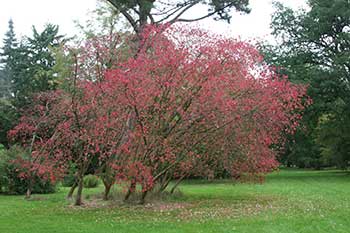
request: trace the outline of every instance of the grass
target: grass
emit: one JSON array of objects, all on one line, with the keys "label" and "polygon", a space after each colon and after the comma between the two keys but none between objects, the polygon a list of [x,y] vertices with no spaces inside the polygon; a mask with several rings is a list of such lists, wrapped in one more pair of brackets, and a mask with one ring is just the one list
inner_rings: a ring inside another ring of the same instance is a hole
[{"label": "grass", "polygon": [[67,192],[67,188],[60,188],[58,193],[46,195],[35,195],[32,201],[25,201],[22,196],[0,196],[0,233],[79,233],[140,232],[144,233],[153,232],[166,233],[177,232],[238,232],[299,233],[350,232],[350,174],[339,171],[319,171],[283,170],[268,176],[264,184],[234,184],[227,180],[211,182],[203,181],[186,181],[180,187],[182,195],[177,195],[166,200],[148,203],[144,206],[126,205],[114,201],[104,202],[102,200],[91,198],[102,191],[102,187],[84,190],[84,194],[89,198],[85,207],[74,207],[64,198]]}]

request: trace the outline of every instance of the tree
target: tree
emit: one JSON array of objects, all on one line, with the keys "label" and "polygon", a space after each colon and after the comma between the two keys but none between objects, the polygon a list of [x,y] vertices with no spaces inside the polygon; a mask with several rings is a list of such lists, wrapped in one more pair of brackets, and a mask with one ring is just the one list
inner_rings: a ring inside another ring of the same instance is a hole
[{"label": "tree", "polygon": [[11,97],[11,82],[13,78],[13,72],[15,60],[15,54],[17,46],[18,46],[15,33],[14,31],[14,27],[12,19],[10,19],[8,25],[9,28],[5,35],[4,41],[3,42],[4,46],[2,47],[2,51],[0,55],[1,59],[0,60],[1,67],[0,86],[0,98],[7,98]]},{"label": "tree", "polygon": [[7,132],[15,125],[17,118],[18,120],[16,111],[12,105],[11,101],[12,95],[12,82],[14,75],[15,64],[17,55],[17,48],[18,46],[14,30],[13,22],[10,18],[9,23],[9,28],[5,35],[4,45],[0,54],[0,143],[8,147]]},{"label": "tree", "polygon": [[[132,55],[129,48],[130,44],[125,42],[130,36],[129,28],[125,22],[121,21],[119,12],[116,11],[115,8],[106,2],[99,2],[97,9],[91,12],[91,17],[86,22],[80,23],[78,25],[82,32],[82,40],[78,42],[78,45],[68,48],[68,56],[72,56],[72,51],[76,56],[79,69],[78,79],[83,80],[85,79],[96,82],[100,82],[104,80],[104,75],[107,69],[116,68],[121,63],[122,63]],[[94,159],[87,172],[89,173],[93,172],[100,177],[105,187],[104,195],[104,199],[107,200],[112,186],[115,182],[115,172],[111,165],[114,158],[112,156],[102,161]],[[75,182],[67,196],[69,199],[73,196],[74,191],[78,186],[78,182]],[[67,57],[63,57],[63,63],[73,59],[66,59]],[[65,69],[70,66],[64,65]]]},{"label": "tree", "polygon": [[293,82],[309,84],[308,92],[314,103],[305,113],[303,127],[297,132],[298,138],[291,138],[286,156],[295,161],[300,160],[313,161],[313,167],[319,167],[323,164],[330,165],[341,162],[345,167],[349,160],[349,148],[348,141],[349,135],[346,130],[350,123],[346,117],[349,113],[349,90],[350,66],[349,59],[350,33],[349,29],[350,25],[350,6],[348,1],[340,0],[326,1],[320,0],[309,1],[310,10],[296,12],[280,4],[276,4],[277,10],[272,19],[273,33],[279,41],[278,45],[265,50],[267,60],[271,63],[281,67],[280,72],[288,75]]},{"label": "tree", "polygon": [[[105,182],[110,180],[106,173],[108,161],[101,158],[100,161],[96,161],[97,156],[95,150],[95,146],[96,140],[101,140],[98,145],[100,148],[107,147],[108,143],[113,143],[104,140],[110,140],[118,138],[122,127],[118,125],[114,127],[118,133],[112,136],[103,135],[103,127],[108,128],[102,124],[106,119],[97,118],[103,115],[97,113],[105,110],[104,103],[100,99],[104,95],[96,96],[94,92],[85,88],[85,82],[100,83],[104,80],[103,75],[108,67],[107,62],[113,60],[114,53],[110,46],[109,38],[114,41],[114,34],[112,37],[104,36],[87,40],[83,46],[78,48],[68,48],[68,52],[65,57],[73,63],[65,64],[73,70],[65,71],[65,74],[72,75],[66,82],[63,90],[39,95],[40,98],[36,98],[32,101],[36,105],[31,109],[42,109],[46,111],[45,114],[35,114],[24,110],[26,116],[21,118],[21,122],[14,130],[10,132],[15,141],[20,141],[28,146],[32,152],[32,158],[30,164],[35,167],[41,166],[49,157],[51,162],[65,161],[64,166],[58,166],[67,168],[74,164],[76,172],[76,182],[70,192],[69,196],[73,194],[75,187],[79,188],[78,189],[75,201],[75,205],[81,205],[82,201],[83,178],[91,166],[96,167],[100,165],[99,174],[103,176]],[[111,184],[106,184],[106,195],[107,197]],[[46,102],[50,103],[50,108],[46,107]],[[41,101],[46,96],[47,101]],[[36,159],[38,154],[41,159]],[[52,157],[57,155],[59,159]],[[105,132],[116,131],[110,130]]]},{"label": "tree", "polygon": [[[149,25],[160,25],[164,24],[171,25],[177,22],[192,22],[201,20],[212,16],[217,20],[225,20],[229,23],[231,18],[230,10],[234,9],[241,12],[248,13],[251,11],[248,7],[248,0],[239,1],[235,0],[231,0],[223,1],[219,0],[205,1],[200,0],[172,1],[169,2],[150,0],[132,1],[116,0],[107,0],[118,12],[124,16],[131,26],[136,34],[136,38],[132,38],[133,44],[130,44],[130,47],[135,49],[129,51],[130,54],[136,57],[142,49],[143,44],[140,42],[144,40],[144,35],[143,30]],[[189,18],[183,17],[188,10],[199,5],[203,5],[207,6],[208,12],[196,18]],[[130,119],[132,123],[136,119]],[[135,116],[131,115],[129,116],[133,118]]]},{"label": "tree", "polygon": [[[106,0],[111,4],[123,15],[130,24],[135,32],[140,35],[144,27],[148,24],[158,25],[166,23],[171,24],[178,22],[192,22],[204,19],[209,17],[214,16],[216,20],[224,20],[230,23],[231,16],[229,10],[234,9],[241,12],[249,13],[248,0],[212,0],[208,1],[200,0],[190,0],[172,1],[168,2],[152,0],[143,0],[139,1],[133,0]],[[184,14],[190,9],[199,4],[206,5],[208,9],[208,12],[196,18],[183,18]]]},{"label": "tree", "polygon": [[13,87],[12,91],[15,99],[15,107],[21,107],[27,104],[32,94],[39,92],[56,89],[58,84],[56,79],[57,75],[52,71],[55,64],[55,59],[51,50],[58,47],[64,42],[62,36],[58,34],[59,26],[48,24],[40,34],[33,26],[33,36],[26,39],[26,41],[23,41],[17,50],[18,57],[16,57],[16,62],[14,66]]},{"label": "tree", "polygon": [[61,161],[58,161],[55,154],[51,153],[47,153],[44,158],[42,151],[46,149],[47,144],[55,135],[54,127],[57,125],[58,119],[55,121],[51,121],[50,115],[50,111],[54,110],[55,103],[58,99],[56,93],[48,93],[37,94],[31,105],[25,107],[26,114],[21,117],[20,122],[15,128],[9,131],[8,135],[11,140],[21,144],[26,149],[25,156],[18,155],[14,158],[12,158],[12,162],[18,173],[19,178],[26,180],[27,189],[26,194],[26,198],[29,199],[35,185],[35,182],[42,180],[48,180],[52,183],[54,183],[62,173],[61,167]]},{"label": "tree", "polygon": [[[304,86],[292,84],[262,63],[262,58],[254,47],[246,43],[216,36],[202,30],[177,28],[151,27],[144,29],[141,42],[143,46],[137,57],[131,57],[112,69],[106,70],[104,78],[100,80],[79,79],[79,70],[77,68],[72,92],[62,92],[47,116],[52,123],[39,126],[49,125],[52,129],[50,134],[39,143],[47,145],[35,153],[42,154],[43,160],[53,153],[58,161],[72,162],[76,165],[79,184],[75,204],[81,205],[82,177],[96,158],[102,171],[105,167],[114,169],[115,181],[130,184],[125,199],[135,191],[137,183],[142,187],[141,204],[148,193],[158,183],[164,190],[168,185],[170,179],[186,177],[190,175],[204,175],[222,167],[234,177],[241,175],[262,175],[276,168],[277,164],[276,157],[278,149],[275,145],[283,143],[286,133],[294,132],[304,108],[308,103]],[[26,132],[19,135],[33,135],[31,129],[38,125],[40,118],[35,117],[23,128]]]},{"label": "tree", "polygon": [[[194,174],[203,174],[221,165],[234,176],[241,174],[264,174],[277,166],[275,158],[277,151],[270,148],[273,144],[281,143],[283,139],[283,132],[292,132],[297,124],[299,113],[303,108],[302,99],[305,89],[291,85],[286,79],[277,76],[267,67],[259,67],[261,60],[259,53],[248,44],[214,36],[200,30],[182,30],[176,27],[166,32],[167,38],[160,32],[164,29],[149,30],[143,37],[144,48],[135,59],[129,60],[118,69],[110,71],[106,77],[106,87],[113,87],[112,100],[121,99],[123,106],[128,106],[129,114],[133,114],[128,141],[121,146],[121,156],[129,158],[118,166],[122,178],[129,182],[131,191],[135,189],[135,183],[139,183],[143,188],[142,203],[146,194],[158,183],[165,189],[170,179],[184,177]],[[257,76],[250,74],[248,70],[257,70]],[[200,44],[202,38],[206,38],[206,43]]]}]

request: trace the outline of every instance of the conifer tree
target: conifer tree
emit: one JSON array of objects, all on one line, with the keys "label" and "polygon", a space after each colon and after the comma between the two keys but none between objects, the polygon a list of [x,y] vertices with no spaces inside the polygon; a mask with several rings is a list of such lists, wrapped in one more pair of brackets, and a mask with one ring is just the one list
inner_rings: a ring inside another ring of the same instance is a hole
[{"label": "conifer tree", "polygon": [[8,23],[8,30],[5,35],[5,39],[3,41],[4,46],[2,47],[0,55],[0,65],[1,69],[0,76],[0,97],[3,98],[7,98],[11,96],[11,81],[13,77],[13,72],[15,60],[16,55],[15,55],[18,44],[16,38],[16,36],[14,30],[14,24],[12,19],[10,19]]}]

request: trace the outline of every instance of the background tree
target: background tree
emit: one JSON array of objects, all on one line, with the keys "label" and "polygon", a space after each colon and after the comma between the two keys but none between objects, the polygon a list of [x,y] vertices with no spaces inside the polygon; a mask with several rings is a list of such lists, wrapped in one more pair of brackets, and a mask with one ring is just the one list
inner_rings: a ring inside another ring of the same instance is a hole
[{"label": "background tree", "polygon": [[271,27],[279,45],[275,46],[265,47],[265,54],[268,61],[280,67],[279,72],[288,75],[293,82],[309,84],[308,92],[314,103],[308,108],[303,120],[304,124],[289,141],[286,153],[283,159],[287,164],[316,167],[335,164],[342,167],[347,166],[349,159],[349,129],[350,122],[348,117],[350,102],[349,96],[350,62],[350,2],[345,0],[334,0],[330,1],[320,0],[309,0],[309,9],[296,12],[278,3],[275,4],[277,11],[273,14]]},{"label": "background tree", "polygon": [[5,35],[4,41],[3,42],[4,46],[2,47],[2,51],[0,54],[1,59],[0,60],[1,67],[0,86],[0,98],[7,98],[11,97],[11,82],[13,79],[13,72],[15,61],[15,57],[16,49],[18,45],[16,37],[14,30],[14,25],[12,19],[10,19],[8,25],[8,30]]},{"label": "background tree", "polygon": [[103,0],[97,2],[97,5],[95,10],[89,12],[89,19],[83,22],[79,21],[79,20],[75,22],[80,32],[78,37],[82,40],[91,38],[96,37],[118,34],[122,32],[126,32],[132,30],[131,26],[127,22],[116,8],[108,2]]},{"label": "background tree", "polygon": [[20,122],[22,122],[9,132],[9,138],[13,141],[20,144],[24,148],[22,152],[12,158],[10,162],[16,169],[19,178],[26,181],[23,184],[26,191],[26,199],[30,198],[33,190],[36,185],[44,180],[54,184],[61,173],[59,168],[60,162],[55,160],[55,154],[47,154],[48,157],[43,157],[40,151],[45,150],[47,141],[49,141],[55,134],[54,126],[57,125],[58,119],[56,121],[52,121],[50,117],[50,111],[52,111],[58,98],[56,97],[55,93],[46,92],[41,94],[36,95],[30,105],[25,106],[25,114],[21,117]]},{"label": "background tree", "polygon": [[51,50],[58,47],[63,43],[63,36],[58,34],[59,27],[48,23],[40,34],[33,26],[33,36],[25,39],[18,48],[18,57],[15,66],[14,76],[12,81],[13,85],[12,91],[15,99],[15,104],[17,107],[21,107],[27,104],[32,94],[43,91],[54,90],[58,84],[56,79],[57,75],[52,71],[55,64],[55,59]]},{"label": "background tree", "polygon": [[5,35],[4,45],[0,54],[0,143],[8,147],[7,133],[15,124],[17,119],[18,119],[16,111],[12,104],[12,80],[14,79],[15,67],[16,60],[17,56],[18,43],[15,35],[13,21],[9,20],[8,30]]},{"label": "background tree", "polygon": [[[136,33],[139,35],[147,24],[152,24],[157,25],[167,23],[171,24],[177,22],[192,22],[204,19],[212,16],[217,20],[225,20],[229,23],[231,18],[230,10],[234,9],[238,11],[247,13],[250,11],[248,7],[248,0],[190,0],[165,1],[149,0],[107,0],[110,3],[123,15],[130,24]],[[186,12],[198,4],[207,5],[208,12],[196,18],[187,18],[183,17]]]}]

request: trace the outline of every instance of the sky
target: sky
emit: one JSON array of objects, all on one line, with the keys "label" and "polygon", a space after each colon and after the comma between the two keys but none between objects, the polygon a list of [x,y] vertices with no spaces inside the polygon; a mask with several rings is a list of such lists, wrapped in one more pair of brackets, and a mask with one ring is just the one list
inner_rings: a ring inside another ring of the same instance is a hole
[{"label": "sky", "polygon": [[[96,0],[29,0],[14,0],[8,1],[4,0],[0,0],[0,46],[2,46],[3,37],[8,29],[8,22],[11,17],[14,22],[15,32],[17,37],[30,36],[33,24],[40,32],[46,23],[56,24],[60,26],[60,34],[64,34],[70,36],[77,34],[78,30],[74,21],[77,20],[83,23],[88,17],[88,12],[92,10],[96,7]],[[273,11],[272,0],[250,0],[251,13],[247,15],[242,15],[234,12],[231,24],[223,22],[217,22],[211,19],[200,22],[200,26],[204,27],[219,33],[227,34],[244,39],[251,39],[256,38],[261,39],[268,38],[270,32],[269,25]],[[306,7],[305,0],[279,0],[284,4],[295,9]],[[198,7],[188,14],[193,15],[201,15],[201,13],[205,13],[206,9]]]}]

